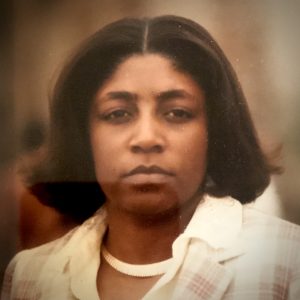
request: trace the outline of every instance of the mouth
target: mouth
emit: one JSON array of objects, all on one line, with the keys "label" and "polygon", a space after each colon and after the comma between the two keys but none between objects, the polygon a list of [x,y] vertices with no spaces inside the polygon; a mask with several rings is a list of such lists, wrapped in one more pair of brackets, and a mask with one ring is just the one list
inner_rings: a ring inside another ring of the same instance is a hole
[{"label": "mouth", "polygon": [[141,174],[142,175],[150,175],[155,174],[167,176],[174,176],[176,175],[172,172],[164,169],[156,165],[148,166],[141,165],[137,167],[124,174],[122,177],[128,177],[137,175]]}]

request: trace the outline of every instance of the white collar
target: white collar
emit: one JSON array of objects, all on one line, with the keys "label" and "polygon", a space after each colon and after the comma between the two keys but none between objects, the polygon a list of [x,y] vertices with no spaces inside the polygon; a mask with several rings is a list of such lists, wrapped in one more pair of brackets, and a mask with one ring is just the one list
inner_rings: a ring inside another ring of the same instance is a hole
[{"label": "white collar", "polygon": [[[240,202],[230,197],[216,198],[210,196],[206,196],[201,200],[184,232],[177,238],[197,239],[205,242],[215,249],[225,249],[230,247],[236,240],[242,226],[242,214],[243,208]],[[80,226],[76,228],[74,233],[70,239],[60,251],[55,256],[60,258],[61,263],[64,258],[70,259],[76,256],[80,257],[82,251],[89,251],[85,254],[91,255],[100,254],[100,249],[101,241],[106,229],[106,210],[104,205],[96,212],[94,216],[90,218]]]},{"label": "white collar", "polygon": [[[100,259],[100,248],[102,239],[106,229],[106,211],[105,207],[101,207],[92,218],[89,219],[76,229],[70,239],[60,251],[55,255],[51,261],[52,266],[63,271],[67,265],[70,269],[71,275],[71,288],[76,296],[82,299],[97,299],[96,280]],[[216,198],[205,196],[196,209],[190,222],[185,230],[175,241],[173,245],[173,251],[175,244],[181,248],[186,247],[188,241],[193,239],[198,241],[205,242],[216,251],[218,262],[240,252],[235,249],[233,254],[230,248],[237,238],[242,226],[242,205],[236,200],[229,197],[225,198]],[[229,251],[221,252],[228,247]],[[182,260],[178,257],[178,263]],[[217,255],[219,251],[222,255]],[[174,270],[178,267],[174,266]]]},{"label": "white collar", "polygon": [[209,196],[205,196],[196,209],[193,216],[186,229],[182,235],[183,237],[199,239],[209,244],[213,248],[217,250],[220,249],[225,249],[231,246],[236,241],[237,237],[241,230],[242,224],[242,206],[240,202],[230,197],[220,198],[216,198]]}]

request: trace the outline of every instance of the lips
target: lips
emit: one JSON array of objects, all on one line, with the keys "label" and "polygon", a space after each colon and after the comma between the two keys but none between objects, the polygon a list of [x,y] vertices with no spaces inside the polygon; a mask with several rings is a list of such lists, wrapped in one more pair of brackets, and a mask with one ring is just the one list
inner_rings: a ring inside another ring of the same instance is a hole
[{"label": "lips", "polygon": [[160,186],[166,184],[170,184],[171,180],[172,182],[175,175],[173,172],[172,172],[155,165],[147,166],[141,165],[131,170],[123,175],[123,183],[128,184],[134,186],[148,186],[146,187],[153,186]]},{"label": "lips", "polygon": [[127,173],[126,173],[121,177],[128,177],[140,174],[149,175],[153,174],[157,174],[169,176],[175,176],[175,174],[158,166],[154,165],[148,167],[143,165],[141,165],[133,169]]}]

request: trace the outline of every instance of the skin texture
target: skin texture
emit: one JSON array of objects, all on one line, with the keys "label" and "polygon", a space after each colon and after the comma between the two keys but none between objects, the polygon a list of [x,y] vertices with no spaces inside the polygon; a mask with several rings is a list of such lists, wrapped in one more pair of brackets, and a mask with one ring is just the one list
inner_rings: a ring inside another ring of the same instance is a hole
[{"label": "skin texture", "polygon": [[[173,242],[186,226],[201,198],[201,187],[206,171],[207,141],[207,131],[204,93],[191,76],[176,69],[171,60],[157,54],[133,55],[120,64],[112,75],[97,92],[90,114],[90,138],[97,179],[107,197],[106,204],[108,215],[108,229],[103,242],[113,255],[126,262],[136,264],[145,264],[160,261],[171,256]],[[136,298],[140,298],[159,278],[135,278],[118,273],[102,260],[97,277],[98,290],[102,298],[117,299],[126,298],[134,287]],[[117,290],[112,286],[119,286]]]},{"label": "skin texture", "polygon": [[[143,56],[135,56],[128,59],[119,66],[111,78],[101,87],[96,96],[91,115],[90,128],[92,149],[96,170],[97,179],[106,195],[108,204],[127,213],[148,216],[165,213],[183,204],[194,196],[202,182],[206,168],[207,134],[203,92],[190,76],[177,71],[169,60],[159,55],[148,54]],[[156,165],[171,174],[137,174],[133,176],[125,176],[140,165],[148,167]]]}]

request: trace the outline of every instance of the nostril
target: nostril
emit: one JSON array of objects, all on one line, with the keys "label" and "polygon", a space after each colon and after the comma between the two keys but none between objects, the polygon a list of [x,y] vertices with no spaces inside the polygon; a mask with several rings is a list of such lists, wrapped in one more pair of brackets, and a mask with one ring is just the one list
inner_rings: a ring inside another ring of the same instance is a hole
[{"label": "nostril", "polygon": [[154,152],[159,153],[161,153],[163,151],[163,147],[160,145],[156,145],[153,147],[154,149],[153,148]]},{"label": "nostril", "polygon": [[132,146],[131,149],[133,153],[139,153],[140,151],[140,147],[135,145],[136,146]]},{"label": "nostril", "polygon": [[134,145],[131,148],[131,149],[133,153],[159,153],[163,152],[163,148],[162,145],[157,144],[155,145],[150,146]]}]

